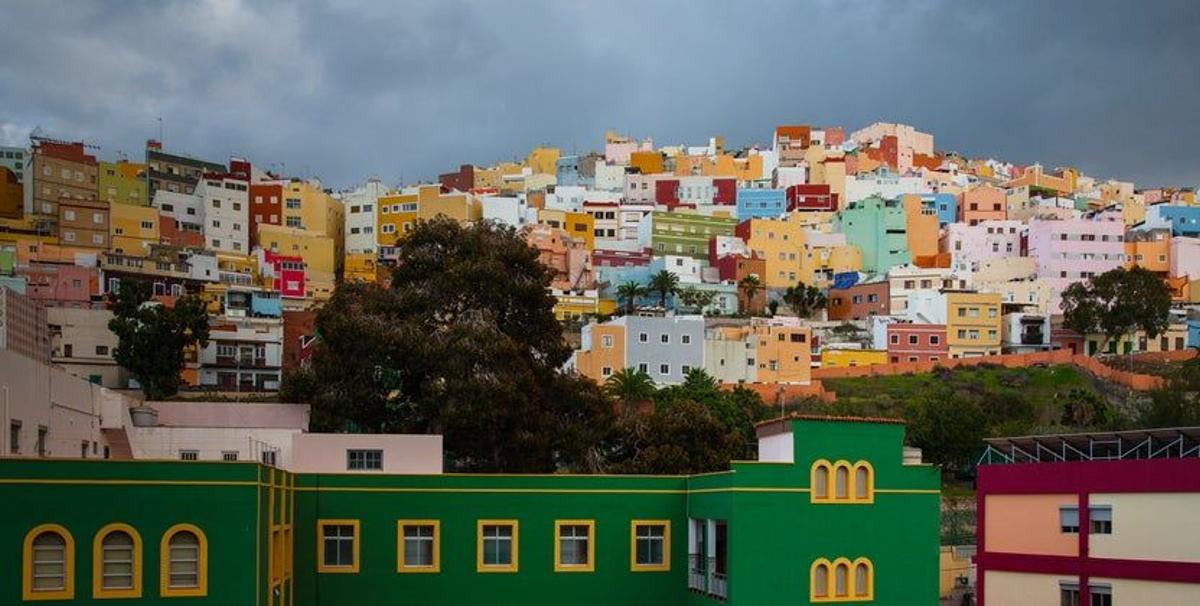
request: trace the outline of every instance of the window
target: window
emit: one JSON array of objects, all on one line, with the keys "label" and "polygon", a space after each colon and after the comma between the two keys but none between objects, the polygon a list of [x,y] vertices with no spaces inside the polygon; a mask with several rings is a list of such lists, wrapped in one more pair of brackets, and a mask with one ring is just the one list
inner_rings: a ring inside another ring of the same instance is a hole
[{"label": "window", "polygon": [[681,343],[686,345],[691,343],[691,336],[689,335],[681,335]]},{"label": "window", "polygon": [[556,520],[555,525],[555,555],[554,568],[556,572],[594,572],[594,543],[593,538],[595,526],[594,520]]},{"label": "window", "polygon": [[398,520],[398,541],[399,545],[397,571],[401,573],[435,573],[440,571],[440,520]]},{"label": "window", "polygon": [[350,449],[347,452],[347,470],[382,470],[382,462],[383,454],[382,450]]},{"label": "window", "polygon": [[659,371],[660,375],[670,375],[670,364],[660,364]]},{"label": "window", "polygon": [[222,451],[222,461],[232,462],[237,461],[239,455],[238,451]]},{"label": "window", "polygon": [[109,347],[102,345],[96,345],[95,348],[95,352],[97,356],[109,356]]},{"label": "window", "polygon": [[670,335],[668,334],[664,334],[660,335],[660,342],[663,344],[669,344],[670,342]]},{"label": "window", "polygon": [[854,471],[854,486],[853,499],[860,501],[873,501],[873,467],[868,463],[864,461],[855,464]]},{"label": "window", "polygon": [[930,335],[929,338],[929,344],[932,345],[939,345],[940,343],[940,336],[936,335]]},{"label": "window", "polygon": [[1062,533],[1069,533],[1073,534],[1079,532],[1079,521],[1078,508],[1073,506],[1068,507],[1059,507],[1060,519],[1060,529]]},{"label": "window", "polygon": [[908,338],[908,344],[911,345],[917,345],[919,340],[919,336],[917,335],[909,335]]},{"label": "window", "polygon": [[872,465],[866,461],[858,461],[853,464],[844,460],[833,462],[822,459],[814,462],[811,470],[810,485],[810,501],[816,503],[849,503],[868,504],[873,503],[874,477]]},{"label": "window", "polygon": [[610,377],[613,373],[612,368],[610,367],[606,366],[601,368],[601,375],[604,377]]},{"label": "window", "polygon": [[198,450],[180,450],[180,460],[185,461],[198,461]]},{"label": "window", "polygon": [[160,546],[161,561],[160,568],[160,596],[165,597],[201,597],[207,595],[207,544],[206,537],[200,529],[190,524],[178,524],[165,531]]},{"label": "window", "polygon": [[639,363],[638,367],[638,371],[642,373],[648,373],[648,364],[644,363]]},{"label": "window", "polygon": [[104,217],[102,213],[93,213],[92,220],[93,218],[93,223],[98,225],[104,223]]},{"label": "window", "polygon": [[142,591],[142,542],[136,530],[126,524],[114,523],[104,527],[97,532],[93,545],[93,598],[140,598]]},{"label": "window", "polygon": [[1089,508],[1090,534],[1106,534],[1111,535],[1113,531],[1112,516],[1112,506],[1093,506]]},{"label": "window", "polygon": [[477,520],[477,572],[517,572],[519,563],[519,529],[517,520]]},{"label": "window", "polygon": [[1090,606],[1113,606],[1113,599],[1112,588],[1108,585],[1089,585]]},{"label": "window", "polygon": [[648,334],[646,333],[639,333],[639,342],[644,343],[648,343]]},{"label": "window", "polygon": [[1072,583],[1060,583],[1060,606],[1080,606],[1080,594],[1079,585]]},{"label": "window", "polygon": [[813,563],[810,569],[810,602],[863,601],[873,600],[873,563],[866,558],[859,558],[852,561],[847,558],[838,558],[832,562],[825,558],[820,558]]},{"label": "window", "polygon": [[609,348],[613,347],[613,339],[612,335],[603,335],[601,339],[601,343],[603,348]]},{"label": "window", "polygon": [[74,598],[74,544],[72,535],[60,525],[46,524],[34,528],[27,533],[24,541],[23,560],[22,593],[24,600],[70,600]]},{"label": "window", "polygon": [[890,343],[893,344],[899,344],[900,338],[899,340],[899,335],[895,334],[891,334],[893,335],[890,335]]},{"label": "window", "polygon": [[670,571],[670,520],[633,520],[631,524],[631,570],[637,572]]},{"label": "window", "polygon": [[340,519],[326,519],[317,521],[317,533],[320,538],[318,558],[318,573],[359,573],[359,544],[358,540],[360,525],[359,520]]},{"label": "window", "polygon": [[76,215],[74,210],[67,209],[63,211],[64,216],[64,220],[71,221],[76,220]]}]

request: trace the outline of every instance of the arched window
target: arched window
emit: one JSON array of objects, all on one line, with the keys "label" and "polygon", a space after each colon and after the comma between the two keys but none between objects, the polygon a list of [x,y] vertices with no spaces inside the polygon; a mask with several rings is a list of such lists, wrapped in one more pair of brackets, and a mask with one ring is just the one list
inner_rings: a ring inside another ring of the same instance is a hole
[{"label": "arched window", "polygon": [[854,596],[857,598],[873,599],[873,570],[871,562],[864,558],[860,558],[854,562]]},{"label": "arched window", "polygon": [[849,499],[849,466],[840,464],[836,467],[835,476],[835,498],[840,499]]},{"label": "arched window", "polygon": [[829,597],[829,580],[830,566],[827,560],[822,559],[816,561],[812,567],[810,583],[811,583],[811,600],[817,600],[824,599]]},{"label": "arched window", "polygon": [[850,570],[848,564],[843,562],[836,564],[834,573],[835,581],[835,596],[840,598],[849,596],[849,574]]},{"label": "arched window", "polygon": [[60,525],[46,524],[34,528],[28,532],[25,538],[23,554],[23,572],[22,589],[23,599],[27,601],[42,600],[69,600],[74,598],[74,544],[72,535]]},{"label": "arched window", "polygon": [[160,595],[164,597],[194,597],[207,595],[207,541],[205,535],[198,527],[188,524],[178,524],[168,529],[164,534],[160,546]]},{"label": "arched window", "polygon": [[868,501],[873,500],[873,471],[871,465],[866,462],[858,462],[855,467],[855,499]]},{"label": "arched window", "polygon": [[93,544],[93,598],[141,598],[142,556],[142,546],[140,537],[136,530],[125,524],[116,523],[107,525],[98,531]]},{"label": "arched window", "polygon": [[812,500],[825,500],[829,498],[829,486],[831,467],[828,461],[820,460],[813,464],[811,482]]}]

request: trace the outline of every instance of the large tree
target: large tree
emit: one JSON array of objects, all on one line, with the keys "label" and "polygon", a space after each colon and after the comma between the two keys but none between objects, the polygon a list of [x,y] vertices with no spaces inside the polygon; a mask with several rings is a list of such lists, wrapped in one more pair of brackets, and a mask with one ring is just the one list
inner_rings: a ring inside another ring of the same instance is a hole
[{"label": "large tree", "polygon": [[598,460],[595,447],[611,425],[612,406],[594,383],[560,372],[571,353],[553,313],[554,299],[547,292],[551,276],[538,260],[538,254],[510,228],[487,223],[464,227],[450,218],[421,222],[396,245],[397,263],[390,288],[361,283],[343,284],[317,316],[318,341],[308,375],[290,379],[310,392],[294,396],[311,401],[314,427],[329,431],[443,433],[447,452],[462,469],[519,472],[551,471],[564,467],[587,469]]},{"label": "large tree", "polygon": [[208,317],[203,301],[192,295],[180,297],[170,306],[154,301],[151,286],[145,282],[133,280],[122,280],[116,293],[109,295],[110,306],[114,316],[107,327],[118,337],[118,345],[113,354],[117,363],[128,371],[137,382],[148,400],[162,400],[178,393],[187,348],[196,344],[207,346],[209,336]]},{"label": "large tree", "polygon": [[1103,334],[1107,341],[1142,330],[1152,340],[1168,328],[1171,302],[1170,292],[1162,279],[1150,271],[1135,266],[1131,269],[1116,268],[1082,282],[1073,283],[1063,291],[1061,305],[1065,326],[1082,335]]},{"label": "large tree", "polygon": [[754,301],[757,294],[763,287],[761,280],[755,274],[751,274],[744,277],[739,281],[738,286],[739,291],[743,293],[746,304],[746,308],[743,313],[753,314],[755,308]]},{"label": "large tree", "polygon": [[824,308],[826,304],[826,295],[818,288],[801,282],[787,288],[782,296],[783,300],[799,318],[807,318],[820,309]]},{"label": "large tree", "polygon": [[918,397],[908,404],[907,418],[908,422],[908,436],[912,444],[922,449],[925,459],[933,463],[942,465],[952,471],[962,471],[973,463],[972,456],[981,449],[982,441],[987,433],[987,416],[975,399],[963,397],[948,389],[935,389]]},{"label": "large tree", "polygon": [[669,271],[664,269],[651,276],[649,286],[649,291],[659,293],[659,305],[665,309],[668,297],[678,292],[679,288],[679,280],[677,275]]},{"label": "large tree", "polygon": [[625,314],[631,314],[635,311],[637,299],[648,293],[647,289],[637,282],[633,281],[628,281],[619,285],[616,292],[618,299],[624,302]]}]

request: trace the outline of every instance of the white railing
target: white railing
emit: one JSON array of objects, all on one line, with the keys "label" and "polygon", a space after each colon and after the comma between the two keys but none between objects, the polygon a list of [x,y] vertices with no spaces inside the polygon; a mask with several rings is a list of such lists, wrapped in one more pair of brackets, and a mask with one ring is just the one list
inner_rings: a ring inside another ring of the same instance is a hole
[{"label": "white railing", "polygon": [[727,597],[727,578],[725,574],[717,572],[717,557],[710,557],[708,560],[708,594],[722,599]]},{"label": "white railing", "polygon": [[702,561],[702,556],[699,554],[689,554],[688,559],[688,588],[693,590],[706,591],[706,578],[707,574]]}]

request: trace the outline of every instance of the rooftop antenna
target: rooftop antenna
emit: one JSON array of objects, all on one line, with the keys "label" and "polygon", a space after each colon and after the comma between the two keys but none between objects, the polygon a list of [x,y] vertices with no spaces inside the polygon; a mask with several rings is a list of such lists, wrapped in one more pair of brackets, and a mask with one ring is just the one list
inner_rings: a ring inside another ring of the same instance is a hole
[{"label": "rooftop antenna", "polygon": [[160,115],[158,118],[157,116],[158,130],[158,140],[160,144],[163,143],[164,134],[163,133],[164,126],[163,123],[163,119]]}]

